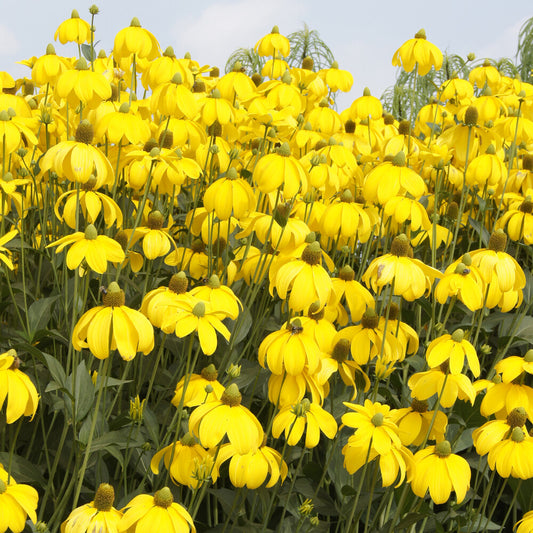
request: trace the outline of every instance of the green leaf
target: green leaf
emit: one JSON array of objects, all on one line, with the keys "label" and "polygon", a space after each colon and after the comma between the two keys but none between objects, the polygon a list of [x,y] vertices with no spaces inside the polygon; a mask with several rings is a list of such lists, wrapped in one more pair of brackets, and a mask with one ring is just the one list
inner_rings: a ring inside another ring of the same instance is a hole
[{"label": "green leaf", "polygon": [[51,308],[58,299],[60,295],[56,295],[49,297],[39,299],[32,303],[28,310],[28,315],[29,333],[30,341],[33,341],[36,333],[41,330],[45,329],[51,317]]},{"label": "green leaf", "polygon": [[[66,380],[65,387],[72,399],[74,397],[76,409],[76,420],[80,421],[85,417],[93,405],[95,396],[95,388],[85,364],[85,361],[81,361],[77,367],[75,387],[72,386],[72,373]],[[65,403],[69,417],[73,418],[72,407],[72,402],[70,398],[65,398]]]},{"label": "green leaf", "polygon": [[355,496],[357,493],[355,489],[352,486],[348,485],[344,485],[341,489],[341,494],[344,496]]},{"label": "green leaf", "polygon": [[156,417],[152,410],[145,404],[143,411],[143,419],[144,425],[152,441],[156,448],[160,447],[159,446],[159,425]]},{"label": "green leaf", "polygon": [[86,60],[90,62],[94,61],[97,57],[96,53],[95,48],[88,44],[81,44],[81,49],[82,53]]},{"label": "green leaf", "polygon": [[91,447],[92,452],[100,450],[107,450],[108,447],[113,446],[136,448],[141,446],[145,443],[142,437],[130,437],[128,441],[128,435],[129,431],[119,430],[121,431],[112,431],[93,439]]},{"label": "green leaf", "polygon": [[[11,472],[17,483],[27,483],[44,487],[46,486],[46,482],[39,469],[33,464],[24,458],[17,455],[13,454],[11,460]],[[9,453],[5,452],[0,452],[0,462],[4,467],[7,470],[9,463]]]},{"label": "green leaf", "polygon": [[53,356],[44,352],[43,355],[46,361],[46,365],[54,381],[61,387],[65,387],[66,378],[66,374],[60,362]]}]

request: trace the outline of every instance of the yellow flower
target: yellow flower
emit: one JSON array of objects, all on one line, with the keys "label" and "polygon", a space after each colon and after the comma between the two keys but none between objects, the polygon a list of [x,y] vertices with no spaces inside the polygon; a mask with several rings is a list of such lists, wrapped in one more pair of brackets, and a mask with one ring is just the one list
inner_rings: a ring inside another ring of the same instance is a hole
[{"label": "yellow flower", "polygon": [[367,120],[369,119],[376,120],[381,118],[383,114],[383,107],[379,99],[371,95],[370,90],[366,86],[363,92],[363,96],[356,98],[351,105],[349,113],[351,118],[354,120]]},{"label": "yellow flower", "polygon": [[533,477],[533,438],[525,430],[520,427],[514,427],[509,437],[499,442],[489,451],[488,458],[488,463],[490,468],[497,471],[500,476],[506,478],[510,476],[522,479],[529,479]]},{"label": "yellow flower", "polygon": [[256,203],[253,189],[248,182],[238,176],[236,169],[232,167],[226,173],[226,177],[220,177],[211,184],[205,191],[203,199],[205,208],[209,212],[214,211],[217,217],[221,220],[226,220],[233,216],[238,219],[247,217],[254,208]]},{"label": "yellow flower", "polygon": [[124,514],[119,523],[118,529],[120,533],[126,532],[131,533],[153,533],[155,523],[158,530],[167,533],[195,533],[196,531],[192,518],[185,508],[175,502],[171,492],[167,486],[158,491],[152,496],[145,494],[141,494],[133,498],[126,506],[123,510]]},{"label": "yellow flower", "polygon": [[[76,212],[79,211],[84,217],[88,224],[94,224],[102,210],[105,226],[110,228],[115,222],[118,228],[122,227],[123,216],[120,208],[112,198],[103,193],[93,190],[96,180],[92,176],[88,181],[84,183],[79,191],[75,190],[71,190],[64,193],[58,198],[54,207],[54,212],[59,220],[64,220],[70,228],[74,229],[76,226]],[[59,205],[66,199],[62,215],[60,213]]]},{"label": "yellow flower", "polygon": [[262,157],[255,167],[253,177],[260,191],[264,193],[270,193],[274,191],[279,187],[283,185],[282,191],[285,199],[290,199],[299,193],[304,195],[307,191],[308,185],[308,177],[303,167],[299,161],[291,155],[290,149],[288,143],[283,143],[276,153],[269,154]]},{"label": "yellow flower", "polygon": [[426,265],[420,261],[410,257],[410,244],[404,233],[392,240],[391,253],[374,259],[362,277],[362,281],[376,292],[380,292],[385,285],[393,284],[393,294],[402,297],[408,301],[412,301],[424,295],[425,291],[430,291],[433,280],[442,276],[440,272]]},{"label": "yellow flower", "polygon": [[75,42],[80,45],[90,41],[91,33],[90,24],[79,17],[77,10],[72,10],[71,17],[60,24],[54,35],[54,40],[58,40],[63,44],[70,42]]},{"label": "yellow flower", "polygon": [[212,309],[212,304],[188,295],[188,298],[178,302],[169,300],[165,315],[160,328],[166,333],[175,333],[177,337],[182,338],[187,336],[196,331],[197,332],[201,348],[205,355],[212,355],[215,351],[217,347],[217,330],[228,342],[231,334],[229,330],[221,321],[229,315],[224,311],[216,311]]},{"label": "yellow flower", "polygon": [[269,34],[260,39],[255,45],[254,50],[261,56],[275,56],[279,53],[281,56],[288,57],[290,50],[290,44],[288,39],[284,36],[280,34],[278,26],[274,26]]},{"label": "yellow flower", "polygon": [[272,436],[277,439],[284,432],[286,441],[289,446],[295,446],[303,436],[304,430],[306,433],[304,446],[311,449],[319,444],[321,430],[330,440],[334,438],[337,432],[337,424],[333,416],[319,405],[305,398],[296,405],[285,405],[279,412],[274,419],[272,427]]},{"label": "yellow flower", "polygon": [[273,374],[280,375],[285,372],[292,376],[300,375],[305,369],[312,374],[319,368],[321,353],[320,349],[314,338],[313,333],[306,320],[297,318],[289,322],[285,323],[280,330],[269,334],[261,343],[258,354],[259,362],[263,369],[266,365]]},{"label": "yellow flower", "polygon": [[75,141],[62,141],[48,149],[39,163],[42,176],[49,170],[55,171],[60,178],[66,178],[73,182],[84,184],[95,179],[93,186],[96,190],[106,184],[112,184],[114,180],[114,171],[107,157],[97,148],[90,144],[93,138],[93,127],[89,121],[82,120],[76,130]]},{"label": "yellow flower", "polygon": [[98,235],[94,225],[89,224],[84,232],[79,231],[73,234],[63,237],[47,246],[58,246],[56,253],[60,253],[66,246],[72,245],[69,250],[66,259],[68,269],[77,269],[84,259],[90,268],[96,272],[102,274],[107,271],[107,262],[121,262],[125,259],[125,255],[119,243],[113,239],[104,235]]},{"label": "yellow flower", "polygon": [[447,269],[435,288],[435,298],[440,304],[444,304],[449,297],[457,297],[458,300],[464,303],[466,307],[472,311],[480,310],[483,306],[483,298],[484,282],[477,268],[472,266],[467,267],[463,262],[451,264]]},{"label": "yellow flower", "polygon": [[450,373],[455,374],[460,374],[463,370],[465,355],[470,369],[475,377],[478,377],[480,373],[480,366],[476,351],[472,344],[464,338],[464,331],[458,328],[452,335],[446,334],[434,339],[427,348],[426,353],[426,359],[429,367],[432,368],[436,367],[447,361],[449,364]]},{"label": "yellow flower", "polygon": [[199,488],[207,479],[201,473],[207,473],[212,470],[213,463],[211,454],[204,449],[190,433],[186,433],[182,439],[158,451],[153,457],[150,464],[151,469],[155,475],[159,474],[159,464],[162,458],[171,478],[174,483],[183,485],[193,489]]},{"label": "yellow flower", "polygon": [[290,290],[288,302],[289,307],[295,311],[302,311],[306,309],[314,302],[318,302],[320,307],[330,304],[334,304],[335,296],[331,279],[328,273],[321,264],[322,253],[319,242],[315,241],[305,247],[300,259],[296,259],[287,262],[280,267],[276,274],[275,280],[271,284],[271,294],[276,287],[279,297],[283,300],[287,298],[287,294]]},{"label": "yellow flower", "polygon": [[486,86],[495,93],[499,90],[501,80],[501,76],[497,68],[491,64],[490,60],[486,59],[483,64],[472,69],[469,74],[469,81],[473,86],[476,85],[478,89],[482,89]]},{"label": "yellow flower", "polygon": [[150,103],[150,109],[155,116],[157,113],[167,116],[172,116],[176,118],[181,118],[194,119],[198,112],[198,104],[192,92],[183,83],[183,76],[178,72],[168,82],[158,85],[151,96]]},{"label": "yellow flower", "polygon": [[32,67],[32,79],[38,86],[45,86],[48,84],[55,86],[57,80],[62,73],[71,67],[68,64],[66,59],[61,57],[57,56],[54,48],[52,44],[48,44],[46,50],[46,54],[36,59]]},{"label": "yellow flower", "polygon": [[365,365],[372,359],[377,358],[383,362],[391,362],[403,360],[405,355],[402,345],[394,335],[392,326],[388,325],[386,333],[384,330],[384,322],[380,320],[373,308],[369,307],[362,316],[360,324],[339,330],[332,341],[335,343],[344,338],[350,341],[351,347],[351,351],[354,361],[360,365]]},{"label": "yellow flower", "polygon": [[520,521],[515,524],[516,533],[531,533],[533,530],[533,511],[528,511],[530,512],[525,513]]},{"label": "yellow flower", "polygon": [[96,125],[95,135],[99,140],[104,141],[106,137],[109,142],[116,144],[127,142],[134,144],[143,144],[150,138],[151,134],[150,128],[147,122],[142,119],[139,115],[130,113],[130,106],[126,103],[122,103],[118,111],[110,112],[100,118]]},{"label": "yellow flower", "polygon": [[236,384],[231,384],[225,391],[220,400],[211,401],[198,406],[191,414],[189,421],[189,432],[198,437],[202,445],[207,448],[216,448],[226,436],[237,452],[241,454],[246,454],[251,451],[255,451],[263,443],[264,433],[261,425],[255,416],[245,407],[241,403],[242,397]]},{"label": "yellow flower", "polygon": [[14,533],[20,533],[25,529],[27,516],[35,524],[37,520],[36,510],[38,502],[38,493],[33,487],[23,484],[17,484],[13,477],[8,475],[8,473],[0,463],[0,532],[4,533],[8,529]]},{"label": "yellow flower", "polygon": [[426,75],[430,70],[433,65],[437,71],[442,67],[443,57],[442,52],[433,44],[426,40],[425,30],[422,29],[416,33],[414,38],[407,41],[395,52],[392,61],[392,66],[402,66],[406,72],[411,72],[417,65],[418,74],[422,76]]},{"label": "yellow flower", "polygon": [[128,66],[130,59],[133,54],[138,58],[151,60],[156,58],[160,53],[160,49],[159,44],[153,34],[147,30],[141,27],[138,19],[135,17],[131,21],[130,26],[119,31],[115,37],[113,49],[113,56],[120,64],[121,68]]},{"label": "yellow flower", "polygon": [[98,107],[102,101],[109,99],[112,93],[110,84],[103,74],[89,70],[86,60],[82,58],[76,62],[75,69],[66,71],[59,76],[56,86],[56,93],[58,97],[66,100],[73,109],[80,105],[80,102],[89,109],[94,109]]},{"label": "yellow flower", "polygon": [[502,380],[505,383],[510,383],[523,374],[524,372],[528,374],[533,374],[533,350],[529,349],[523,357],[513,356],[506,357],[500,361],[494,366],[497,373],[501,374]]},{"label": "yellow flower", "polygon": [[73,510],[65,521],[61,524],[61,533],[118,533],[118,525],[123,513],[113,507],[114,497],[114,490],[112,486],[106,483],[102,483],[97,489],[94,500]]},{"label": "yellow flower", "polygon": [[219,474],[218,472],[221,464],[230,459],[229,470],[230,481],[236,487],[242,487],[246,486],[250,489],[256,489],[262,485],[269,476],[269,482],[265,484],[265,488],[269,488],[275,485],[279,480],[284,481],[288,472],[288,468],[286,463],[282,458],[279,452],[267,446],[262,446],[257,449],[244,454],[238,453],[233,444],[226,444],[220,447],[213,473],[213,483],[217,480]]},{"label": "yellow flower", "polygon": [[497,221],[495,225],[495,229],[502,229],[506,228],[509,236],[514,242],[523,239],[524,244],[529,245],[533,244],[533,204],[531,200],[531,196],[527,196],[517,208],[507,210]]},{"label": "yellow flower", "polygon": [[445,440],[434,446],[430,446],[416,453],[414,457],[415,467],[411,487],[414,493],[421,498],[424,498],[429,489],[430,498],[437,504],[442,504],[449,500],[452,490],[456,495],[457,503],[462,503],[470,486],[471,471],[467,461],[463,458],[451,452],[451,447],[449,442]]},{"label": "yellow flower", "polygon": [[[398,425],[399,435],[403,445],[409,445],[420,446],[426,438],[437,442],[443,441],[448,422],[448,419],[445,413],[439,410],[436,415],[433,423],[433,418],[436,412],[427,410],[428,405],[426,401],[421,401],[414,399],[409,407],[396,410],[392,415],[394,422]],[[431,432],[428,434],[431,426]]]},{"label": "yellow flower", "polygon": [[454,374],[448,373],[448,363],[443,363],[440,367],[431,369],[425,372],[418,372],[412,375],[408,382],[412,397],[418,400],[424,401],[436,394],[441,394],[440,399],[440,405],[445,408],[451,407],[458,398],[462,400],[467,400],[474,404],[476,393],[471,382],[468,377],[462,374]]},{"label": "yellow flower", "polygon": [[424,194],[427,194],[427,187],[424,181],[415,171],[410,168],[405,166],[405,153],[399,152],[394,158],[392,162],[387,161],[378,165],[367,174],[364,182],[363,193],[366,200],[372,202],[384,204],[389,200],[394,197],[402,196],[408,193],[416,199],[420,199]]},{"label": "yellow flower", "polygon": [[177,383],[174,395],[171,402],[174,406],[178,408],[182,405],[185,407],[195,407],[207,402],[216,401],[221,399],[225,389],[223,385],[217,381],[218,373],[214,365],[211,364],[201,370],[201,375],[195,374],[190,374],[186,389],[184,390],[186,379],[186,375]]},{"label": "yellow flower", "polygon": [[212,305],[213,312],[225,313],[230,318],[235,321],[243,307],[241,302],[230,288],[224,285],[221,285],[219,277],[214,273],[205,284],[197,286],[190,291],[190,295],[198,299],[208,302]]},{"label": "yellow flower", "polygon": [[209,127],[214,126],[212,131],[215,131],[216,126],[223,126],[235,120],[235,116],[233,107],[226,99],[222,98],[219,89],[214,89],[210,95],[204,98],[200,104],[201,108],[201,119],[204,124]]},{"label": "yellow flower", "polygon": [[488,389],[481,403],[480,411],[483,416],[488,417],[494,413],[499,419],[506,417],[511,413],[513,409],[523,407],[528,414],[528,418],[533,422],[533,388],[523,384],[511,382],[512,383],[496,383]]},{"label": "yellow flower", "polygon": [[8,232],[0,238],[0,259],[10,270],[14,270],[14,266],[11,260],[10,256],[10,252],[4,245],[10,241],[18,234],[18,230],[15,229]]},{"label": "yellow flower", "polygon": [[320,70],[318,74],[322,77],[333,93],[339,90],[343,92],[349,92],[353,84],[353,77],[351,73],[347,71],[339,69],[337,61],[333,61],[330,68]]},{"label": "yellow flower", "polygon": [[15,350],[12,349],[0,355],[0,407],[1,409],[7,397],[6,421],[10,425],[22,416],[30,416],[33,418],[38,406],[38,394],[36,389],[29,377],[19,369],[20,361]]},{"label": "yellow flower", "polygon": [[146,258],[152,260],[167,255],[173,245],[175,249],[175,244],[174,240],[170,234],[168,227],[163,229],[164,218],[160,211],[152,211],[148,216],[147,227],[138,227],[134,230],[127,229],[125,232],[131,240],[130,247],[134,245],[138,240],[142,239],[142,246],[143,252]]},{"label": "yellow flower", "polygon": [[104,359],[108,357],[111,350],[117,349],[122,358],[127,361],[132,360],[139,351],[146,355],[151,352],[154,346],[154,339],[153,328],[148,319],[138,311],[129,308],[124,305],[125,301],[124,293],[115,282],[111,282],[102,298],[103,305],[92,308],[81,317],[74,328],[72,336],[72,342],[75,349],[79,351],[88,347],[92,354],[99,359]]},{"label": "yellow flower", "polygon": [[38,144],[36,136],[23,119],[16,116],[12,108],[9,112],[5,110],[0,111],[0,153],[10,154],[16,151],[21,145],[32,147]]}]

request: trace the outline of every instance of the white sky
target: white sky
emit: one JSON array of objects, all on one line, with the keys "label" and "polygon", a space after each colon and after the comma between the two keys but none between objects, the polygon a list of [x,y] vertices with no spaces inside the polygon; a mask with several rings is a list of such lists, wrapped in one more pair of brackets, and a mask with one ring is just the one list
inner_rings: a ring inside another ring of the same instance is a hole
[{"label": "white sky", "polygon": [[[132,17],[137,16],[142,26],[154,33],[163,50],[170,44],[178,57],[188,51],[200,63],[223,68],[230,53],[240,47],[251,47],[276,24],[285,35],[302,28],[304,23],[318,32],[331,49],[341,68],[353,73],[354,83],[351,93],[337,101],[340,109],[348,106],[368,86],[373,94],[379,97],[386,88],[394,84],[397,69],[391,65],[391,58],[396,49],[421,28],[425,28],[428,39],[442,50],[463,55],[473,51],[478,58],[515,57],[520,26],[533,15],[533,3],[529,0],[519,0],[506,4],[498,0],[475,2],[471,0],[449,0],[445,3],[426,0],[255,0],[205,0],[201,1],[157,0],[130,0],[126,2],[103,0],[95,2],[101,12],[95,19],[97,48],[112,49],[115,34],[130,23]],[[0,68],[16,77],[29,76],[29,69],[15,63],[19,60],[42,55],[60,23],[70,15],[72,9],[77,9],[81,17],[90,21],[89,3],[61,0],[2,0],[3,16],[0,22]],[[56,53],[68,56],[77,55],[75,44],[62,45],[56,42]]]}]

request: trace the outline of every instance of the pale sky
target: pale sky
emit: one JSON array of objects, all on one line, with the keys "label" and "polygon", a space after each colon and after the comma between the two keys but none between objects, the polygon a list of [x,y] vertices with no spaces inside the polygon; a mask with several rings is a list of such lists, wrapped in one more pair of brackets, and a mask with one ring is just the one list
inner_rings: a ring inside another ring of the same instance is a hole
[{"label": "pale sky", "polygon": [[[398,47],[422,28],[426,29],[427,38],[445,52],[456,53],[464,57],[471,51],[479,58],[515,58],[519,29],[533,14],[533,3],[529,0],[517,0],[507,4],[494,0],[479,2],[468,0],[449,0],[444,3],[425,0],[333,0],[205,0],[201,1],[157,0],[131,0],[124,2],[103,0],[95,2],[101,12],[95,19],[97,48],[111,51],[115,34],[130,23],[134,16],[156,36],[163,50],[172,45],[178,58],[188,52],[201,64],[219,66],[222,72],[229,53],[240,47],[251,47],[276,24],[285,36],[304,27],[304,23],[318,32],[331,49],[341,68],[350,71],[355,79],[351,93],[338,100],[339,109],[346,107],[368,87],[378,98],[386,88],[394,84],[397,68],[391,65],[392,56]],[[30,70],[15,63],[20,60],[44,54],[47,44],[53,42],[59,55],[72,56],[77,54],[77,45],[54,43],[53,38],[56,29],[63,20],[70,17],[71,9],[77,9],[81,17],[90,21],[88,10],[91,3],[61,0],[1,0],[3,16],[0,25],[0,68],[16,77],[29,76]]]}]

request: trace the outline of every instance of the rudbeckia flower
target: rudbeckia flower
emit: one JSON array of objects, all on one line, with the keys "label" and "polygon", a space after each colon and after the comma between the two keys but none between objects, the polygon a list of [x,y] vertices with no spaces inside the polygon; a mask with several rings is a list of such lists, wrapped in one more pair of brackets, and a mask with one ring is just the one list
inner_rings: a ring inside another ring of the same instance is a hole
[{"label": "rudbeckia flower", "polygon": [[506,478],[510,476],[522,479],[529,479],[533,477],[533,438],[525,431],[520,427],[514,427],[509,437],[496,444],[489,452],[487,460],[490,468],[497,471],[500,476]]},{"label": "rudbeckia flower", "polygon": [[445,408],[452,407],[457,399],[468,401],[473,405],[475,400],[476,393],[470,380],[463,374],[453,374],[449,373],[448,364],[444,362],[440,367],[424,372],[418,372],[412,375],[408,382],[412,397],[418,400],[424,401],[436,394],[441,394],[440,398],[440,405]]},{"label": "rudbeckia flower", "polygon": [[198,406],[191,414],[189,420],[189,431],[199,438],[201,444],[207,448],[216,448],[226,436],[237,452],[241,454],[246,454],[257,449],[263,443],[264,432],[260,423],[254,415],[245,407],[241,403],[242,396],[236,384],[231,384],[225,391],[220,400],[211,401]]},{"label": "rudbeckia flower", "polygon": [[65,521],[61,524],[61,533],[118,533],[118,524],[123,514],[113,507],[114,498],[115,496],[113,487],[106,483],[102,483],[97,489],[94,500],[73,510]]},{"label": "rudbeckia flower", "polygon": [[449,297],[455,297],[460,301],[464,303],[466,307],[472,311],[480,310],[483,306],[483,300],[484,282],[477,268],[470,265],[468,267],[462,262],[451,265],[446,270],[441,278],[435,288],[435,299],[441,304],[445,304]]},{"label": "rudbeckia flower", "polygon": [[75,349],[79,351],[88,347],[92,354],[99,359],[104,359],[108,357],[111,350],[117,350],[122,358],[127,361],[133,359],[138,351],[146,355],[151,352],[154,346],[154,339],[153,328],[148,319],[138,311],[126,307],[124,293],[116,282],[112,282],[103,295],[102,300],[103,305],[95,307],[86,312],[78,321],[74,328],[72,336],[72,342]]},{"label": "rudbeckia flower", "polygon": [[139,115],[130,113],[130,106],[126,103],[122,103],[118,111],[109,113],[100,118],[96,125],[95,134],[98,139],[104,141],[106,137],[109,142],[116,144],[122,143],[143,144],[150,138],[151,134],[150,128],[147,122],[142,119]]},{"label": "rudbeckia flower", "polygon": [[217,347],[217,330],[228,342],[231,334],[227,327],[221,321],[229,315],[224,311],[216,311],[212,309],[212,304],[194,297],[189,294],[187,299],[176,301],[169,301],[166,309],[165,316],[161,324],[162,331],[166,333],[175,333],[178,338],[185,337],[197,331],[201,349],[205,355],[212,355],[215,351]]},{"label": "rudbeckia flower", "polygon": [[[438,410],[435,417],[435,411],[428,411],[428,405],[426,401],[420,401],[415,399],[411,403],[410,407],[398,409],[392,414],[393,419],[398,426],[399,434],[402,444],[406,446],[410,445],[419,446],[423,443],[425,439],[437,441],[437,443],[443,440],[448,423],[448,419],[446,415],[443,411]],[[429,433],[431,427],[431,432]]]},{"label": "rudbeckia flower", "polygon": [[74,109],[82,103],[88,109],[95,109],[101,102],[110,98],[112,94],[111,85],[104,75],[90,70],[85,59],[81,58],[77,62],[73,70],[67,70],[59,76],[56,86],[56,93],[58,97],[66,100]]},{"label": "rudbeckia flower", "polygon": [[471,471],[467,461],[463,458],[451,452],[451,447],[449,442],[445,440],[434,446],[430,446],[416,453],[414,457],[415,465],[411,486],[414,493],[423,499],[428,491],[432,500],[437,504],[442,504],[449,500],[452,490],[456,495],[457,503],[462,503],[470,486]]},{"label": "rudbeckia flower", "polygon": [[90,144],[93,138],[93,125],[87,120],[82,120],[77,128],[74,141],[62,141],[48,149],[39,163],[41,174],[45,175],[46,171],[55,171],[60,178],[66,178],[72,182],[85,184],[90,180],[96,190],[106,184],[112,184],[114,179],[114,172],[111,164],[103,152]]},{"label": "rudbeckia flower", "polygon": [[373,169],[366,175],[363,188],[363,195],[367,201],[383,204],[394,197],[402,196],[408,193],[417,200],[427,193],[427,187],[423,179],[412,169],[405,166],[405,153],[399,152],[394,158],[392,162],[387,161],[380,164]]},{"label": "rudbeckia flower", "polygon": [[254,50],[261,56],[275,56],[279,53],[281,56],[288,57],[290,50],[290,44],[288,38],[280,34],[278,26],[274,26],[269,34],[260,39],[255,45]]},{"label": "rudbeckia flower", "polygon": [[154,115],[158,114],[180,118],[194,119],[198,112],[198,104],[192,92],[183,83],[183,76],[178,72],[168,82],[158,85],[154,91],[150,99],[150,109]]},{"label": "rudbeckia flower", "polygon": [[319,444],[321,430],[330,440],[334,438],[337,432],[337,424],[333,416],[319,405],[305,398],[296,405],[287,405],[282,408],[274,419],[272,427],[272,436],[277,439],[284,431],[285,438],[289,446],[295,446],[300,440],[305,432],[306,433],[304,446],[311,449]]},{"label": "rudbeckia flower", "polygon": [[37,521],[36,509],[38,504],[38,493],[33,487],[23,484],[18,484],[15,480],[0,464],[0,532],[4,533],[8,529],[14,533],[20,533],[25,529],[27,516],[35,525]]},{"label": "rudbeckia flower", "polygon": [[142,27],[136,16],[131,21],[130,26],[119,31],[115,36],[113,50],[113,57],[120,63],[121,67],[128,67],[131,56],[134,55],[138,58],[152,60],[160,55],[160,49],[158,41],[151,32]]},{"label": "rudbeckia flower", "polygon": [[450,373],[455,374],[460,374],[463,370],[465,359],[466,358],[471,371],[476,378],[480,373],[480,366],[476,351],[472,344],[464,338],[464,331],[458,328],[452,335],[446,334],[436,338],[428,346],[426,352],[426,359],[429,367],[432,368],[436,367],[447,361],[449,364]]},{"label": "rudbeckia flower", "polygon": [[186,433],[183,438],[179,441],[169,445],[158,451],[153,457],[150,464],[151,470],[155,475],[159,474],[159,465],[162,459],[174,483],[183,485],[193,489],[197,489],[207,480],[207,476],[201,474],[208,474],[213,468],[213,456],[201,446],[198,442],[190,433]]},{"label": "rudbeckia flower", "polygon": [[166,255],[170,250],[172,246],[176,246],[173,238],[169,233],[169,228],[163,228],[164,218],[160,211],[152,211],[148,216],[147,227],[138,227],[134,230],[125,229],[125,232],[128,236],[130,240],[130,247],[134,245],[137,241],[142,239],[142,246],[143,252],[146,258],[152,260]]},{"label": "rudbeckia flower", "polygon": [[20,361],[15,350],[12,349],[0,355],[0,409],[2,408],[7,397],[6,420],[9,425],[14,422],[24,415],[33,417],[38,407],[38,394],[36,389],[29,377],[19,369]]},{"label": "rudbeckia flower", "polygon": [[404,233],[393,240],[390,253],[374,259],[369,266],[362,277],[362,281],[376,292],[380,292],[385,285],[392,284],[393,288],[393,294],[402,297],[408,301],[412,301],[424,295],[425,292],[429,291],[435,278],[439,278],[443,275],[439,271],[428,266],[419,260],[410,257],[410,244]]},{"label": "rudbeckia flower", "polygon": [[141,494],[135,497],[127,504],[123,510],[124,514],[119,523],[119,532],[138,533],[150,533],[154,531],[154,525],[157,525],[157,529],[166,533],[196,533],[196,529],[190,515],[184,507],[174,502],[172,494],[168,487],[163,487],[152,496],[145,494]]},{"label": "rudbeckia flower", "polygon": [[417,66],[419,76],[425,76],[430,70],[433,65],[437,71],[442,67],[443,57],[442,52],[433,44],[427,41],[425,30],[422,29],[416,33],[414,38],[407,41],[394,53],[392,61],[392,66],[402,66],[406,72],[411,72]]},{"label": "rudbeckia flower", "polygon": [[63,44],[70,42],[75,42],[80,45],[90,41],[91,33],[91,28],[88,22],[80,18],[77,10],[72,10],[71,17],[60,24],[54,35],[54,40],[58,40]]},{"label": "rudbeckia flower", "polygon": [[311,374],[317,371],[319,367],[321,355],[320,349],[314,338],[313,333],[308,326],[308,321],[297,318],[289,322],[285,323],[280,330],[270,334],[260,343],[258,355],[259,363],[263,368],[268,367],[273,374],[280,375],[286,372],[290,375],[300,375],[305,368]]},{"label": "rudbeckia flower", "polygon": [[[224,392],[225,388],[217,379],[218,373],[214,365],[211,364],[202,369],[200,374],[190,374],[188,381],[186,375],[177,383],[174,395],[171,402],[174,406],[178,408],[182,405],[185,407],[196,407],[207,402],[220,400]],[[187,381],[187,387],[184,386]]]},{"label": "rudbeckia flower", "polygon": [[513,529],[516,529],[516,533],[531,533],[533,530],[533,510],[524,514],[521,520],[516,523]]},{"label": "rudbeckia flower", "polygon": [[201,300],[208,302],[212,305],[213,312],[217,312],[226,313],[228,317],[234,320],[238,317],[239,313],[243,308],[242,304],[229,286],[221,285],[219,277],[214,273],[205,284],[196,286],[190,291],[190,295]]},{"label": "rudbeckia flower", "polygon": [[298,193],[303,194],[307,193],[308,183],[308,178],[306,173],[300,162],[291,155],[289,144],[285,143],[276,152],[263,156],[258,162],[254,170],[253,177],[260,191],[267,194],[273,192],[279,187],[283,185],[282,191],[285,199],[289,199],[293,197]]},{"label": "rudbeckia flower", "polygon": [[285,300],[289,291],[288,306],[295,311],[302,311],[306,309],[314,302],[318,302],[320,307],[329,304],[333,305],[335,298],[332,282],[330,276],[321,264],[322,254],[319,242],[315,241],[305,247],[300,259],[289,261],[282,265],[277,271],[275,279],[271,284],[270,289],[272,294],[275,287],[280,298]]},{"label": "rudbeckia flower", "polygon": [[18,234],[18,230],[15,229],[8,232],[1,237],[0,238],[0,259],[10,270],[14,270],[14,266],[11,260],[10,256],[10,252],[4,245],[10,241]]},{"label": "rudbeckia flower", "polygon": [[269,478],[268,484],[267,482],[264,488],[269,488],[275,485],[279,480],[283,483],[288,473],[288,468],[280,453],[276,450],[267,446],[261,446],[256,450],[243,454],[238,453],[233,445],[229,444],[224,444],[219,450],[215,467],[213,471],[213,483],[218,479],[220,465],[230,458],[229,469],[230,482],[236,487],[242,487],[246,486],[250,489],[256,489],[262,485]]},{"label": "rudbeckia flower", "polygon": [[351,351],[354,361],[360,365],[364,365],[375,358],[384,362],[391,362],[403,360],[405,354],[399,341],[393,334],[393,328],[388,326],[386,333],[383,328],[384,324],[380,320],[373,308],[369,307],[364,313],[359,324],[339,330],[333,340],[334,344],[341,339],[345,339],[349,340],[351,347]]},{"label": "rudbeckia flower", "polygon": [[121,262],[125,259],[125,255],[119,243],[113,239],[104,235],[98,235],[95,226],[89,223],[84,233],[80,231],[62,238],[46,246],[58,246],[56,253],[60,253],[66,246],[72,245],[67,253],[66,261],[68,269],[77,269],[84,259],[90,268],[96,272],[102,274],[107,271],[107,262]]},{"label": "rudbeckia flower", "polygon": [[505,383],[510,383],[520,376],[524,373],[533,374],[533,350],[529,349],[523,357],[513,356],[506,357],[498,362],[495,366],[496,373],[501,374],[502,381]]},{"label": "rudbeckia flower", "polygon": [[0,153],[10,154],[16,151],[22,145],[29,147],[37,146],[38,141],[35,135],[25,122],[16,116],[12,107],[10,112],[4,110],[0,111]]},{"label": "rudbeckia flower", "polygon": [[533,388],[527,385],[518,383],[511,382],[509,383],[497,383],[487,389],[480,406],[480,412],[483,416],[488,417],[494,414],[499,418],[507,417],[515,408],[524,408],[528,416],[529,420],[533,422]]},{"label": "rudbeckia flower", "polygon": [[226,177],[221,177],[208,186],[205,191],[203,199],[205,208],[209,212],[214,211],[217,217],[221,220],[226,220],[233,216],[237,219],[241,219],[246,217],[251,213],[255,206],[256,200],[253,189],[248,182],[238,176],[237,170],[232,167],[226,173]]},{"label": "rudbeckia flower", "polygon": [[45,55],[37,58],[32,67],[32,72],[31,73],[32,79],[38,86],[42,86],[44,87],[48,85],[55,86],[57,80],[62,73],[70,68],[67,62],[64,58],[57,56],[53,44],[48,44]]},{"label": "rudbeckia flower", "polygon": [[533,204],[531,196],[527,195],[522,202],[517,208],[512,208],[503,213],[501,217],[497,221],[495,225],[495,229],[506,229],[509,236],[513,241],[518,241],[522,240],[527,245],[533,244]]}]

